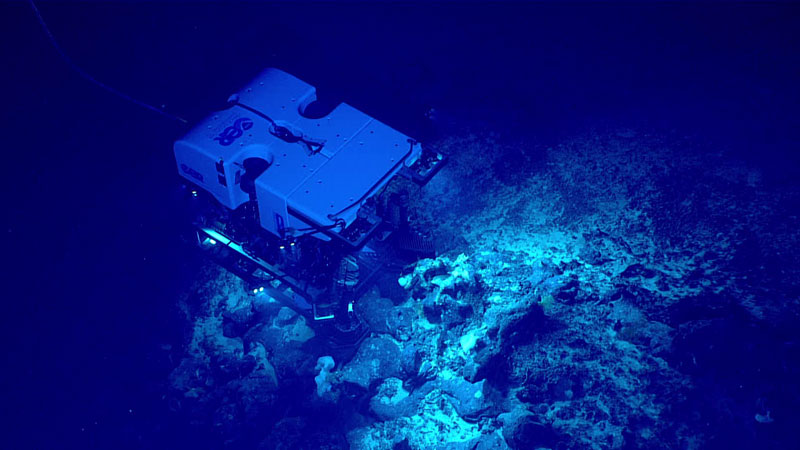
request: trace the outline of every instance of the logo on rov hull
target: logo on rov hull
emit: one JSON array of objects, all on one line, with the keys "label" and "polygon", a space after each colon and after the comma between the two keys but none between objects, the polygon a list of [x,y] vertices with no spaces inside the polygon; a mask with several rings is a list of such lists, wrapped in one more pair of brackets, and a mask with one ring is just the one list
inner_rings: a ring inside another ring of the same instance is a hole
[{"label": "logo on rov hull", "polygon": [[214,140],[218,141],[221,146],[228,146],[234,142],[237,139],[242,136],[244,131],[252,128],[253,124],[252,120],[248,118],[238,118],[232,125],[225,128]]},{"label": "logo on rov hull", "polygon": [[185,164],[181,163],[180,166],[181,170],[187,174],[198,180],[198,181],[203,182],[203,175],[201,174],[197,171],[190,167],[189,167]]}]

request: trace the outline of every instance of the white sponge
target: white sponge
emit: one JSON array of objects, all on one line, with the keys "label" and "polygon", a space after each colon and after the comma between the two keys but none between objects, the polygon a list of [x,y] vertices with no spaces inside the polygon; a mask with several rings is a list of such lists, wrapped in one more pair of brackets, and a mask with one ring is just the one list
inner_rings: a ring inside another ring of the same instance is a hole
[{"label": "white sponge", "polygon": [[323,395],[331,390],[331,384],[328,379],[331,371],[335,366],[335,362],[331,356],[323,356],[318,359],[315,370],[319,370],[319,374],[314,378],[317,386],[317,393],[321,398]]}]

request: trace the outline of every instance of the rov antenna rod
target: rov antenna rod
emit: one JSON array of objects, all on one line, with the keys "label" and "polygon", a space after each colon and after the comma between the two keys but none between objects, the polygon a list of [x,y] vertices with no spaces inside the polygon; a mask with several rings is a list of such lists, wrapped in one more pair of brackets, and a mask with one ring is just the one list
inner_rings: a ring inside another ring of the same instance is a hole
[{"label": "rov antenna rod", "polygon": [[134,98],[98,80],[75,64],[73,60],[65,53],[56,40],[33,0],[28,1],[33,10],[39,23],[51,44],[64,62],[73,70],[82,77],[91,83],[127,101],[168,118],[175,120],[184,124],[189,122],[185,119],[167,112],[154,106]]}]

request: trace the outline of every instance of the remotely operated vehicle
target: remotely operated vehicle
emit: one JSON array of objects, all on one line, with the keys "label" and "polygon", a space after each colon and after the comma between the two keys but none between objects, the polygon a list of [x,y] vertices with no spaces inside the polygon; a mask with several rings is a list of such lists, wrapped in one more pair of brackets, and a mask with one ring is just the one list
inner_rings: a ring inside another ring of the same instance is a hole
[{"label": "remotely operated vehicle", "polygon": [[387,268],[397,267],[419,257],[435,256],[434,244],[408,221],[408,195],[404,185],[425,185],[447,161],[445,155],[425,147],[413,139],[342,102],[328,112],[320,112],[314,87],[281,70],[268,68],[230,98],[226,108],[207,117],[173,145],[179,173],[184,178],[193,208],[195,232],[199,246],[231,272],[246,280],[255,295],[269,295],[339,336],[358,335],[365,327],[354,313],[354,304]]}]

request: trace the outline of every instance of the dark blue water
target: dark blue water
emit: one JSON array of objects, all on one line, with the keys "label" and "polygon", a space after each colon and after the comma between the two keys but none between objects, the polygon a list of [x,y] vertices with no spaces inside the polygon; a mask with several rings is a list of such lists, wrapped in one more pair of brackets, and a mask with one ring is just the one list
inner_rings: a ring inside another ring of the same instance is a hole
[{"label": "dark blue water", "polygon": [[[442,112],[441,123],[479,123],[504,135],[534,139],[538,148],[552,146],[585,128],[624,123],[688,137],[700,149],[724,149],[727,156],[764,171],[766,183],[797,189],[800,135],[800,8],[790,4],[621,5],[417,4],[179,4],[169,5],[41,3],[41,11],[62,48],[87,72],[136,98],[193,121],[201,119],[265,66],[277,66],[317,86],[323,95],[341,99],[409,134],[441,138],[450,128],[431,124],[423,115],[432,107]],[[26,3],[0,5],[3,26],[2,113],[5,291],[3,305],[5,448],[172,448],[209,443],[180,416],[169,412],[167,379],[192,326],[178,313],[176,299],[190,288],[204,263],[179,237],[184,226],[171,145],[187,128],[115,97],[80,78],[57,56]],[[732,353],[697,378],[713,385],[742,369]],[[769,352],[773,337],[749,328],[719,330],[733,337],[743,335],[761,351]],[[767,434],[767,446],[789,448],[799,443],[788,426]],[[782,387],[796,395],[797,388],[781,378]],[[770,384],[768,376],[752,383]]]}]

